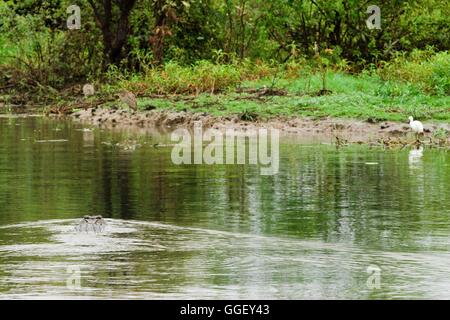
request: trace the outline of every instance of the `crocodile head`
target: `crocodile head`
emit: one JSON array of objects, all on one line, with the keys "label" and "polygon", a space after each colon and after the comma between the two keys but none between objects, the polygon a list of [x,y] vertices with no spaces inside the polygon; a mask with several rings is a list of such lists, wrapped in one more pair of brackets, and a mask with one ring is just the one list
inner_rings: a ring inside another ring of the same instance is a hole
[{"label": "crocodile head", "polygon": [[76,231],[83,231],[87,232],[92,231],[97,232],[101,232],[103,231],[106,224],[106,223],[101,215],[92,216],[86,215],[85,215],[81,220],[77,226],[75,227]]}]

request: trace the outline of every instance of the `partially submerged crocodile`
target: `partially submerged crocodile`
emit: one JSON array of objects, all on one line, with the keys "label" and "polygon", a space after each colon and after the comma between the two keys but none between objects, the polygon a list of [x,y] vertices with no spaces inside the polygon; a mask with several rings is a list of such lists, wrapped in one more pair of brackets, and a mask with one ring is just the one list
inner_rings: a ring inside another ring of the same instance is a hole
[{"label": "partially submerged crocodile", "polygon": [[89,216],[87,215],[83,217],[83,218],[75,228],[76,231],[81,232],[90,232],[88,231],[97,232],[103,232],[106,226],[106,222],[105,221],[101,215],[93,216]]}]

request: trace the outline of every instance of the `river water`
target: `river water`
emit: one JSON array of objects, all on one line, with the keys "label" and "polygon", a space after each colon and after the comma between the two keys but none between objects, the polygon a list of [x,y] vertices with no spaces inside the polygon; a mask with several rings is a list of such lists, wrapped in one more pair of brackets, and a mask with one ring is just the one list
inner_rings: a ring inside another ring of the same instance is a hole
[{"label": "river water", "polygon": [[[183,299],[363,299],[450,298],[450,152],[425,149],[423,153],[409,150],[390,151],[364,146],[352,146],[339,149],[322,142],[300,142],[292,138],[281,138],[279,174],[263,177],[256,165],[175,165],[171,160],[170,136],[162,133],[88,128],[74,122],[32,117],[2,117],[0,121],[0,299],[48,298]],[[76,232],[74,228],[82,216],[99,214],[106,218],[107,226],[103,233]]]}]

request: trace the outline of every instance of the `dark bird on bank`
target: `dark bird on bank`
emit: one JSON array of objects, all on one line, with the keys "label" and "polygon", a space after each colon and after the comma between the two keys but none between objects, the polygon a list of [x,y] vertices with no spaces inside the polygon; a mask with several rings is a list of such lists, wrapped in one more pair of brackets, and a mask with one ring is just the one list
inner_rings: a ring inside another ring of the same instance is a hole
[{"label": "dark bird on bank", "polygon": [[135,95],[131,92],[126,90],[123,90],[118,94],[120,101],[128,105],[129,108],[135,111],[137,110],[137,100]]}]

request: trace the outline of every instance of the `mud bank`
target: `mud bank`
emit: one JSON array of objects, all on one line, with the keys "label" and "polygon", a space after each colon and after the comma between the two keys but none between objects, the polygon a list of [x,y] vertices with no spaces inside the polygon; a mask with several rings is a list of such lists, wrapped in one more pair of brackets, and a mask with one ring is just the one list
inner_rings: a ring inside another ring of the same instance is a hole
[{"label": "mud bank", "polygon": [[[376,123],[370,123],[365,121],[350,119],[322,118],[322,119],[278,117],[267,120],[243,121],[238,115],[228,116],[213,116],[206,113],[178,112],[163,110],[142,111],[138,112],[120,109],[112,109],[92,108],[73,113],[71,117],[86,124],[103,127],[147,129],[152,130],[156,128],[163,131],[171,131],[178,127],[192,128],[195,121],[201,121],[204,128],[212,128],[220,130],[231,129],[246,131],[247,130],[262,128],[276,128],[284,135],[292,135],[308,139],[326,140],[337,136],[350,142],[368,142],[377,140],[381,138],[405,136],[411,135],[411,131],[407,122],[403,123],[385,121]],[[450,125],[442,123],[424,123],[425,131],[425,136],[432,135],[432,132],[440,128],[450,131]]]}]

